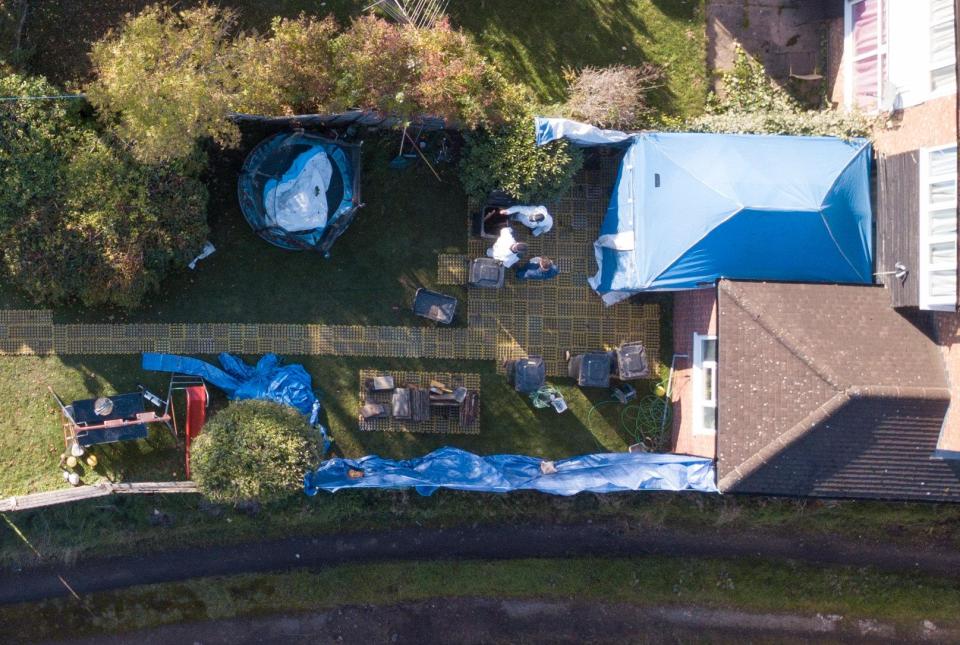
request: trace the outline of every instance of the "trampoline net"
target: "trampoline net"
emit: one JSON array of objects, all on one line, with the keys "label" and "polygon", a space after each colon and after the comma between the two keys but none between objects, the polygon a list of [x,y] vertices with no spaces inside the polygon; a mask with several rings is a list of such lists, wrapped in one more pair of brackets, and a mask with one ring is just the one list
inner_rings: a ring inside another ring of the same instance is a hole
[{"label": "trampoline net", "polygon": [[304,133],[276,134],[264,140],[253,149],[245,161],[238,183],[238,197],[244,217],[258,235],[279,247],[292,250],[312,250],[326,253],[351,222],[360,203],[359,185],[360,165],[359,146]]}]

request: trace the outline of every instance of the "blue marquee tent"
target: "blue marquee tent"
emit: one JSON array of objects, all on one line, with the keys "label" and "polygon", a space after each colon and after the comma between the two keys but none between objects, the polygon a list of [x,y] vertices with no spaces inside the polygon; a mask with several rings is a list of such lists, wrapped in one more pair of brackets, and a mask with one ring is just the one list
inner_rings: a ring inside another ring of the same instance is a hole
[{"label": "blue marquee tent", "polygon": [[818,137],[684,133],[648,133],[630,134],[600,129],[564,119],[536,119],[538,145],[564,137],[578,145],[618,145],[626,150],[595,249],[599,270],[589,283],[609,304],[637,292],[690,289],[725,278],[842,283],[872,283],[872,220],[869,183],[871,149],[868,141]]}]

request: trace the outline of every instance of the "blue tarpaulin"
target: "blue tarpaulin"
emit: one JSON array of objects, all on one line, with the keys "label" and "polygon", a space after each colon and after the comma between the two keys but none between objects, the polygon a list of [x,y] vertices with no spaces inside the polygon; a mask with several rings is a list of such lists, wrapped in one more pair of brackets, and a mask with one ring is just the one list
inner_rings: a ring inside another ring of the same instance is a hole
[{"label": "blue tarpaulin", "polygon": [[[540,468],[545,461],[539,458],[516,455],[481,456],[452,447],[444,447],[421,458],[398,461],[369,456],[356,460],[337,458],[323,462],[317,471],[307,473],[304,480],[304,489],[307,495],[316,495],[320,490],[332,492],[348,488],[414,488],[421,494],[428,495],[441,488],[469,491],[502,493],[523,490],[533,490],[556,495],[572,495],[582,492],[601,493],[644,490],[717,492],[714,464],[710,459],[680,455],[645,453],[611,453],[587,455],[549,462],[555,470]],[[350,470],[363,476],[351,476]]]},{"label": "blue tarpaulin", "polygon": [[256,399],[269,400],[294,407],[306,416],[310,416],[317,399],[312,389],[311,377],[301,365],[280,365],[280,359],[274,354],[265,354],[255,366],[249,366],[236,356],[226,353],[219,354],[219,360],[223,369],[194,358],[168,354],[143,353],[142,366],[145,370],[167,372],[202,377],[206,382],[219,388],[232,400]]},{"label": "blue tarpaulin", "polygon": [[[276,133],[261,142],[248,154],[238,179],[238,198],[244,216],[257,234],[273,244],[289,250],[314,250],[326,254],[353,220],[360,205],[360,145],[326,139],[310,133]],[[315,174],[312,162],[321,156],[329,162],[329,177],[324,173]],[[308,212],[313,214],[309,225],[301,227]],[[292,220],[298,221],[301,225],[290,227]],[[326,216],[318,216],[321,209]]]},{"label": "blue tarpaulin", "polygon": [[691,289],[710,284],[719,278],[841,283],[872,283],[872,218],[869,181],[871,147],[868,141],[818,137],[684,133],[625,133],[600,129],[563,119],[536,119],[538,145],[563,137],[581,146],[606,145],[626,147],[611,200],[594,248],[599,269],[589,282],[609,303],[640,291]]}]

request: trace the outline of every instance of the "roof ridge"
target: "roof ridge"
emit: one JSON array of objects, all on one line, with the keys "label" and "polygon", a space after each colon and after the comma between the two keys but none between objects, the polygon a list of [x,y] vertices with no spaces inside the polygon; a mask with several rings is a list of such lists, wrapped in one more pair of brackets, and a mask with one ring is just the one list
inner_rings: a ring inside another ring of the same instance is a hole
[{"label": "roof ridge", "polygon": [[775,340],[787,349],[789,353],[799,360],[828,385],[839,392],[846,390],[849,386],[833,372],[806,355],[801,351],[799,342],[785,329],[776,327],[769,321],[733,286],[735,282],[728,279],[721,279],[719,287],[732,298],[734,303]]}]

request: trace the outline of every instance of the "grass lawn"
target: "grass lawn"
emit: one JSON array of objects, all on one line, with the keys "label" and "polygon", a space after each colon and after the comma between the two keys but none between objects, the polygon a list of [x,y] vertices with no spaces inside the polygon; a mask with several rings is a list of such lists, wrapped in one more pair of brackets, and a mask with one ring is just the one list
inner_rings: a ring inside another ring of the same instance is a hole
[{"label": "grass lawn", "polygon": [[[436,288],[438,253],[465,253],[467,204],[453,168],[441,167],[441,183],[420,163],[399,171],[388,168],[389,160],[396,155],[399,134],[368,137],[363,142],[362,196],[365,206],[347,232],[335,243],[329,260],[316,253],[283,251],[255,235],[241,213],[236,196],[236,179],[247,152],[265,135],[261,131],[246,138],[244,148],[214,157],[209,180],[211,239],[218,251],[200,263],[194,272],[184,268],[165,280],[161,292],[148,298],[145,307],[132,312],[84,309],[78,306],[55,310],[57,322],[171,322],[310,323],[413,326],[433,324],[411,314],[410,307],[415,290],[421,286]],[[456,324],[465,324],[467,310],[464,290],[444,285],[441,290],[459,298],[462,304]],[[0,307],[26,306],[23,297],[7,289],[6,299],[0,294]]]},{"label": "grass lawn", "polygon": [[[549,103],[561,101],[565,88],[563,71],[588,65],[635,64],[649,61],[665,66],[669,76],[666,87],[653,98],[658,108],[665,113],[684,116],[701,112],[706,92],[704,9],[702,0],[582,0],[559,2],[552,0],[453,0],[447,9],[453,24],[474,35],[487,54],[498,61],[512,78],[529,86],[540,100]],[[89,74],[88,53],[91,43],[120,22],[126,13],[138,11],[153,0],[113,0],[97,4],[81,0],[60,0],[32,5],[26,32],[26,44],[33,53],[28,62],[30,69],[62,84],[85,79]],[[238,9],[243,28],[264,30],[274,15],[295,16],[302,12],[321,15],[331,12],[343,23],[370,5],[369,0],[279,0],[267,3],[256,0],[227,0],[218,4]]]},{"label": "grass lawn", "polygon": [[643,606],[704,606],[760,613],[837,614],[852,628],[857,619],[874,618],[914,631],[923,619],[942,626],[956,625],[960,590],[954,581],[927,576],[887,574],[863,569],[814,567],[747,560],[683,560],[655,557],[629,559],[589,559],[391,563],[338,566],[314,572],[304,571],[204,579],[175,584],[146,586],[86,596],[80,603],[70,598],[0,607],[0,621],[24,639],[48,639],[68,633],[74,637],[153,627],[170,623],[328,609],[346,605],[384,605],[437,598],[534,598],[625,603]]},{"label": "grass lawn", "polygon": [[[440,490],[428,498],[409,491],[351,490],[309,498],[300,495],[251,515],[223,507],[211,506],[195,495],[117,496],[7,515],[48,560],[70,562],[78,557],[106,556],[303,536],[409,527],[439,528],[475,524],[578,524],[590,521],[610,523],[624,530],[642,531],[661,528],[699,532],[752,532],[834,538],[870,543],[898,543],[910,548],[960,549],[960,509],[957,505],[849,501],[844,502],[668,493],[581,495],[568,498],[525,492],[502,495]],[[11,530],[0,529],[0,565],[36,565],[35,555]],[[156,527],[149,520],[157,509],[172,518],[172,526]]]},{"label": "grass lawn", "polygon": [[[411,458],[445,445],[453,445],[483,454],[502,452],[557,458],[599,451],[621,451],[635,441],[620,429],[617,406],[604,406],[591,413],[592,404],[608,397],[604,390],[588,394],[564,380],[559,385],[571,408],[561,416],[550,410],[534,410],[525,397],[516,393],[490,362],[379,359],[334,357],[292,356],[286,360],[303,364],[313,377],[314,387],[321,393],[327,424],[336,440],[336,454],[355,458],[372,453],[394,458]],[[0,357],[0,420],[6,431],[0,435],[0,454],[4,468],[0,472],[0,496],[47,490],[65,485],[56,466],[63,447],[57,407],[46,389],[51,385],[65,401],[133,390],[139,382],[164,396],[166,380],[163,375],[144,372],[139,368],[139,355],[100,357]],[[357,424],[359,370],[363,368],[427,371],[460,371],[481,373],[481,433],[472,435],[359,432]],[[166,429],[155,427],[149,440],[98,447],[98,471],[84,474],[84,482],[93,483],[101,477],[131,481],[182,479],[181,452]],[[215,357],[201,357],[215,363]],[[218,394],[216,404],[224,404]]]},{"label": "grass lawn", "polygon": [[[59,410],[46,388],[52,387],[65,402],[124,391],[134,391],[139,382],[165,396],[165,380],[138,370],[139,357],[52,357],[0,357],[0,460],[0,497],[52,489],[66,485],[58,468],[59,458],[64,449]],[[153,426],[148,440],[103,446],[96,450],[98,462],[95,472],[88,469],[83,473],[83,481],[91,484],[103,478],[113,480],[167,480],[183,478],[182,453],[177,449],[171,434],[161,426]]]}]

